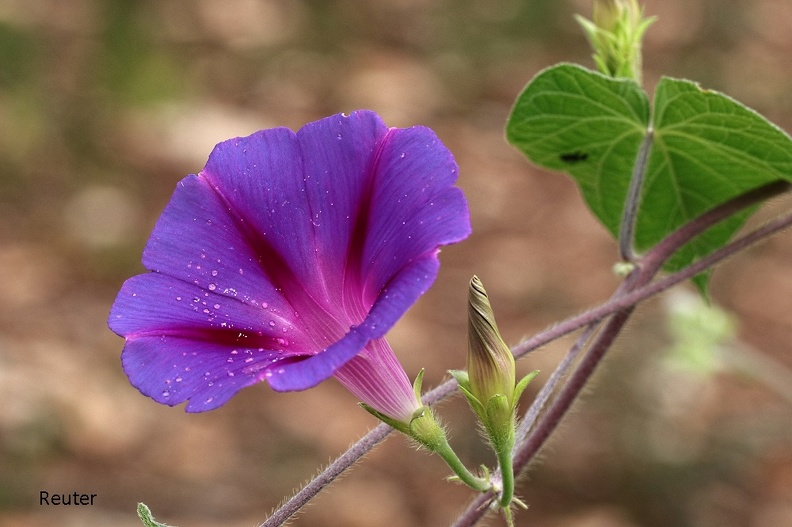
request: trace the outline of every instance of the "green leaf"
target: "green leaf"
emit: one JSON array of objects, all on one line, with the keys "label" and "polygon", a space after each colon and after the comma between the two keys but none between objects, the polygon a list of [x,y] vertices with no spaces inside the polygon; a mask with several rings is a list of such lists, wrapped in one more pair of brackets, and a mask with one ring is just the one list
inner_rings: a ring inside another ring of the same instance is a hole
[{"label": "green leaf", "polygon": [[153,516],[149,508],[142,502],[137,504],[137,513],[139,518],[142,522],[145,527],[173,527],[168,525],[155,521]]},{"label": "green leaf", "polygon": [[[663,78],[656,87],[653,119],[654,141],[647,168],[635,232],[635,247],[642,251],[651,247],[672,231],[704,212],[747,191],[779,179],[792,180],[792,141],[787,134],[755,112],[721,93],[705,90],[690,81]],[[545,168],[566,172],[576,180],[590,209],[612,234],[617,238],[630,176],[641,141],[647,131],[649,108],[645,93],[632,81],[611,79],[576,65],[562,64],[544,70],[530,82],[518,99],[507,124],[507,138],[533,162]],[[750,210],[737,215],[709,230],[678,251],[665,267],[669,271],[677,270],[727,243],[749,215]],[[706,276],[696,280],[702,291],[706,291]]]},{"label": "green leaf", "polygon": [[531,81],[518,98],[507,125],[507,139],[533,162],[543,167],[567,173],[577,181],[586,202],[592,211],[613,235],[617,237],[622,212],[636,153],[647,130],[649,119],[649,104],[646,95],[634,81],[625,79],[614,79],[572,64],[560,64],[542,71]]},{"label": "green leaf", "polygon": [[[655,91],[654,120],[655,138],[647,169],[643,196],[637,224],[635,245],[637,249],[644,250],[654,245],[668,233],[706,211],[752,189],[780,179],[792,180],[792,141],[788,135],[759,114],[721,93],[703,89],[691,81],[662,78]],[[672,272],[726,244],[756,207],[732,217],[709,230],[678,251],[665,267]],[[705,283],[702,279],[698,285],[703,288]]]}]

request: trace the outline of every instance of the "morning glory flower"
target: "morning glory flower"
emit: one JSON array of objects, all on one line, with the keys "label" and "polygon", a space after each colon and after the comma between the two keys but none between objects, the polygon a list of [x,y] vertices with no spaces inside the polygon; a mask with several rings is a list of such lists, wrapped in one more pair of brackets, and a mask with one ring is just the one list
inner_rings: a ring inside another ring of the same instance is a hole
[{"label": "morning glory flower", "polygon": [[122,287],[108,317],[110,328],[125,339],[121,365],[133,385],[157,402],[173,406],[185,402],[188,413],[219,408],[241,389],[265,380],[276,391],[304,390],[334,376],[366,405],[404,423],[422,408],[404,371],[383,335],[430,286],[439,270],[438,248],[464,239],[471,232],[466,200],[455,184],[458,168],[452,156],[432,131],[424,127],[388,128],[374,112],[360,111],[347,116],[339,114],[308,124],[296,133],[281,127],[218,143],[201,173],[181,179],[144,249],[143,264],[150,272],[129,278]]}]

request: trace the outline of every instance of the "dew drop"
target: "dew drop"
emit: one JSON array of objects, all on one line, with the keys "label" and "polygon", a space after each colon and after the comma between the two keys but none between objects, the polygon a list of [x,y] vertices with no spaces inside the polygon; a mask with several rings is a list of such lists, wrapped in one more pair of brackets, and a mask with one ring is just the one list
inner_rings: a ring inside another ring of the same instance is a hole
[{"label": "dew drop", "polygon": [[168,390],[163,390],[162,392],[162,396],[166,398],[170,396],[170,391]]},{"label": "dew drop", "polygon": [[182,297],[181,296],[177,296],[176,299],[177,301],[181,301],[182,299]]},{"label": "dew drop", "polygon": [[269,326],[271,327],[275,327],[276,323],[274,320],[270,320],[269,322]]},{"label": "dew drop", "polygon": [[220,307],[220,304],[216,304],[218,303],[214,304],[214,309],[220,309],[221,305]]},{"label": "dew drop", "polygon": [[205,400],[205,404],[207,404],[211,403],[214,399],[214,397],[210,397]]},{"label": "dew drop", "polygon": [[217,287],[216,284],[212,283],[211,282],[208,286],[208,288],[210,291],[214,291],[216,288]]},{"label": "dew drop", "polygon": [[230,377],[234,377],[235,373],[230,371],[226,373]]},{"label": "dew drop", "polygon": [[211,273],[212,276],[216,276],[218,275],[218,271],[216,270],[212,270]]},{"label": "dew drop", "polygon": [[204,377],[208,377],[212,374],[211,373],[207,371],[206,373],[205,371]]},{"label": "dew drop", "polygon": [[254,359],[251,357],[249,357],[245,359],[245,363],[248,363],[253,362]]},{"label": "dew drop", "polygon": [[176,383],[178,383],[182,381],[183,380],[181,376],[179,376],[174,379]]}]

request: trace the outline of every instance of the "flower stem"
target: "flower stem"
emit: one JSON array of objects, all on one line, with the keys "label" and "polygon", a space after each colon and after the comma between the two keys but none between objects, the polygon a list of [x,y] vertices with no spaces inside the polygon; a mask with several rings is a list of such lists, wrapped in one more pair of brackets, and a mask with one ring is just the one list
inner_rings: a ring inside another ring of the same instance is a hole
[{"label": "flower stem", "polygon": [[500,499],[499,503],[502,508],[507,509],[511,504],[514,494],[514,476],[512,452],[512,448],[502,448],[497,453],[498,463],[500,468],[502,487],[500,494]]},{"label": "flower stem", "polygon": [[492,489],[492,483],[487,479],[478,477],[471,473],[458,457],[444,437],[442,444],[435,445],[433,449],[442,458],[455,474],[457,479],[474,490],[481,492],[486,492]]}]

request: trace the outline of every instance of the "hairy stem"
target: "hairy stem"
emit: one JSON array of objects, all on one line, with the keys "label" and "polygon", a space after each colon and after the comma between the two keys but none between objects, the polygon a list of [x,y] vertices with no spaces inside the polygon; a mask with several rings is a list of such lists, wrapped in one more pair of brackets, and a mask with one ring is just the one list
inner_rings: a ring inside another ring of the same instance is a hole
[{"label": "hairy stem", "polygon": [[626,262],[633,262],[635,258],[633,243],[638,210],[640,203],[640,198],[648,160],[653,140],[653,129],[649,127],[638,152],[631,177],[620,226],[619,237],[619,249],[622,260]]},{"label": "hairy stem", "polygon": [[333,462],[316,477],[280,507],[263,523],[258,527],[274,527],[282,525],[322,490],[378,444],[384,440],[393,429],[389,426],[383,423],[373,429]]}]

